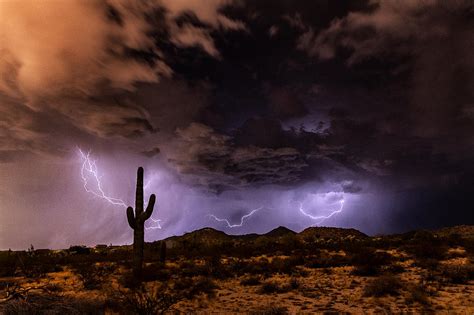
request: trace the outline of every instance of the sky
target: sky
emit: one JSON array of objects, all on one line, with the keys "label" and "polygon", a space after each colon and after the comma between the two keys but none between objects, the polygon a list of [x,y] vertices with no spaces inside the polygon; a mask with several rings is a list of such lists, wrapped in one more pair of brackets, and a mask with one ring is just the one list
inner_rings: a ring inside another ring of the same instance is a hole
[{"label": "sky", "polygon": [[145,224],[147,242],[209,226],[230,234],[263,233],[281,225],[297,231],[312,226],[352,227],[371,235],[463,224],[474,224],[474,6],[472,1],[413,0],[297,1],[281,0],[152,0],[143,2],[124,0],[59,1],[0,0],[0,249],[51,248],[63,248],[78,244],[128,244],[133,234],[126,221],[126,206],[133,205],[137,166],[145,168],[145,195],[156,193],[157,200],[152,218]]}]

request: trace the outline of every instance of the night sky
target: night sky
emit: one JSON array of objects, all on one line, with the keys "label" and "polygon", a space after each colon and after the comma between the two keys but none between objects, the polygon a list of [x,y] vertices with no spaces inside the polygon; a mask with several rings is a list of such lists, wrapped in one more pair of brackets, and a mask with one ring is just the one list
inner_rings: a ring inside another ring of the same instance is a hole
[{"label": "night sky", "polygon": [[473,1],[414,0],[330,1],[248,0],[76,1],[0,0],[0,249],[23,249],[29,246],[58,248],[76,244],[129,244],[133,234],[126,221],[125,205],[133,205],[137,166],[145,167],[145,193],[158,196],[152,220],[147,223],[146,240],[151,241],[209,226],[232,234],[263,233],[281,225],[297,231],[310,226],[354,227],[370,235],[462,224],[474,224],[474,5]]}]

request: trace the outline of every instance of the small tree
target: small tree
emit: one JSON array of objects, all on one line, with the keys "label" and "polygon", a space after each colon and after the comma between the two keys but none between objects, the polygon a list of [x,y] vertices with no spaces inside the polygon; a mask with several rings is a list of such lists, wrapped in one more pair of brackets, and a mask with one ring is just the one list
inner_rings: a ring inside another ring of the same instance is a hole
[{"label": "small tree", "polygon": [[142,167],[139,167],[137,173],[136,199],[135,204],[135,213],[132,207],[127,207],[127,217],[129,225],[134,231],[133,254],[133,273],[136,279],[141,277],[143,265],[144,235],[144,222],[151,217],[155,202],[155,195],[153,194],[150,196],[148,204],[144,212],[143,180],[143,175],[144,171]]}]

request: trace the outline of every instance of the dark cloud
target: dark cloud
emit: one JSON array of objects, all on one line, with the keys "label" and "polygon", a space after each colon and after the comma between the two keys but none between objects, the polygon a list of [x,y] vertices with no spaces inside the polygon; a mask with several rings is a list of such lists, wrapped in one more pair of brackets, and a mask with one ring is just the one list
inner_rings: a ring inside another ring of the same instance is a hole
[{"label": "dark cloud", "polygon": [[299,96],[297,92],[287,87],[272,87],[270,86],[266,88],[266,93],[268,98],[268,102],[270,109],[270,113],[276,117],[282,119],[288,119],[296,117],[300,117],[306,115],[308,111]]},{"label": "dark cloud", "polygon": [[178,128],[182,128],[186,127],[193,122],[202,120],[212,102],[212,96],[214,88],[210,82],[204,81],[198,81],[190,83],[178,78],[172,79],[165,79],[158,85],[140,85],[136,94],[130,96],[132,101],[147,111],[149,120],[162,132],[167,133],[173,133]]},{"label": "dark cloud", "polygon": [[144,151],[140,152],[147,157],[152,158],[150,157],[154,157],[160,153],[161,151],[159,147],[157,147]]},{"label": "dark cloud", "polygon": [[[299,38],[298,47],[321,60],[329,60],[345,54],[349,65],[358,65],[367,69],[372,59],[387,60],[393,65],[385,72],[386,76],[393,78],[406,78],[412,82],[405,93],[410,101],[410,112],[404,114],[410,119],[411,127],[414,134],[426,137],[439,136],[446,133],[465,133],[472,125],[472,121],[464,114],[470,111],[473,95],[474,80],[472,75],[474,66],[471,56],[474,50],[473,2],[469,1],[422,1],[418,2],[402,1],[395,3],[382,0],[373,2],[374,8],[369,11],[352,11],[343,17],[334,19],[328,27],[322,30],[316,30],[311,27]],[[468,143],[472,143],[472,137],[467,137]]]},{"label": "dark cloud", "polygon": [[[222,0],[200,1],[172,0],[137,2],[125,0],[80,2],[76,0],[45,5],[19,5],[15,2],[0,3],[0,172],[0,198],[5,205],[0,211],[0,230],[0,246],[24,246],[33,236],[45,245],[66,246],[87,234],[86,242],[127,242],[123,212],[84,192],[78,150],[90,153],[98,168],[105,192],[128,203],[133,193],[136,166],[145,166],[148,192],[157,193],[157,216],[166,228],[148,233],[150,240],[208,225],[224,228],[209,218],[209,213],[234,220],[256,207],[263,210],[237,232],[260,232],[280,224],[299,229],[316,223],[298,211],[301,202],[311,211],[324,213],[344,200],[344,211],[323,224],[356,227],[370,233],[391,232],[422,226],[473,222],[467,204],[471,204],[474,152],[473,6],[470,1],[345,1],[240,1]],[[24,223],[51,228],[33,228],[11,243],[7,236]],[[448,221],[445,208],[456,208]],[[61,223],[52,235],[51,221]]]},{"label": "dark cloud", "polygon": [[0,163],[11,163],[17,161],[19,156],[23,155],[26,153],[24,151],[14,150],[4,150],[0,151]]},{"label": "dark cloud", "polygon": [[235,131],[235,143],[240,146],[248,146],[252,145],[267,148],[280,148],[289,145],[287,136],[280,123],[278,120],[263,118],[252,118],[244,122],[245,123]]},{"label": "dark cloud", "polygon": [[193,123],[187,128],[178,130],[179,144],[176,149],[171,155],[171,160],[178,168],[181,173],[195,178],[195,183],[217,191],[254,185],[264,185],[291,184],[301,181],[303,172],[307,165],[303,155],[295,148],[281,146],[275,148],[245,144],[234,145],[230,136],[218,133],[207,126]]},{"label": "dark cloud", "polygon": [[[223,31],[232,30],[239,31],[245,28],[243,23],[227,17],[220,11],[224,6],[233,5],[232,1],[210,1],[202,5],[179,1],[171,1],[136,3],[130,0],[101,2],[93,1],[86,3],[75,1],[45,5],[22,5],[12,2],[2,3],[0,33],[2,40],[0,47],[0,98],[9,100],[0,103],[0,111],[9,113],[0,118],[8,128],[4,133],[24,132],[29,135],[10,135],[9,143],[16,139],[24,144],[31,138],[31,142],[39,142],[34,133],[25,128],[25,119],[36,120],[35,116],[45,113],[59,114],[56,120],[65,120],[87,133],[106,138],[112,136],[136,137],[159,130],[150,119],[149,106],[143,106],[133,101],[129,95],[136,92],[137,83],[156,83],[164,77],[169,77],[173,71],[164,59],[163,52],[155,40],[155,34],[164,34],[163,42],[172,43],[174,48],[199,47],[214,58],[219,54],[209,33],[216,29]],[[191,15],[202,24],[176,23],[184,15]],[[26,118],[10,120],[11,112],[29,111],[24,106],[31,108]],[[122,102],[121,97],[127,98]]]},{"label": "dark cloud", "polygon": [[342,182],[342,185],[344,192],[348,193],[352,193],[352,194],[361,192],[364,189],[359,185],[355,184],[354,181],[346,181]]}]

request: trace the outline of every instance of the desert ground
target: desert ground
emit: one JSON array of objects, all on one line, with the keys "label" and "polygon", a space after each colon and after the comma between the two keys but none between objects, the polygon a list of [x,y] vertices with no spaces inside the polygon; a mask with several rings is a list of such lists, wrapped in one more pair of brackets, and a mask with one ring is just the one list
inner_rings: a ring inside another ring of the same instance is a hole
[{"label": "desert ground", "polygon": [[474,314],[474,226],[459,226],[433,231],[417,231],[396,235],[369,237],[356,230],[317,227],[307,229],[299,233],[281,227],[263,235],[233,236],[208,228],[164,240],[146,244],[144,273],[140,282],[131,275],[130,246],[99,246],[92,248],[73,246],[69,249],[55,251],[31,248],[27,251],[3,251],[0,255],[0,314],[173,314],[177,313],[218,314],[298,314],[311,313],[329,314],[342,313],[365,314],[418,313]]}]

